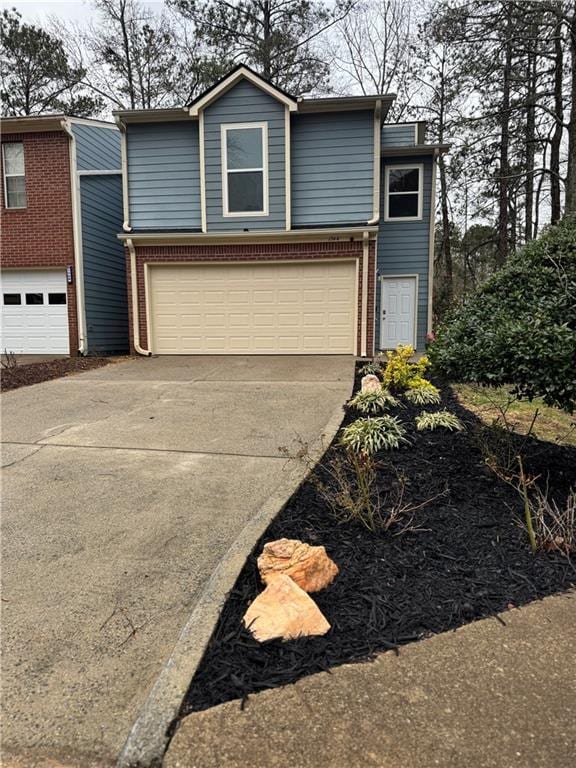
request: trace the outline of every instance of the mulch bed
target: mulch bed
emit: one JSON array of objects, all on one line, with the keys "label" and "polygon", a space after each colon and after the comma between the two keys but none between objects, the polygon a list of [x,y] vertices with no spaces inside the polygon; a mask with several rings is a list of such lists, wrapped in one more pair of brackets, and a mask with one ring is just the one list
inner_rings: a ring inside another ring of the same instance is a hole
[{"label": "mulch bed", "polygon": [[111,358],[101,357],[75,357],[58,359],[50,361],[22,364],[0,369],[0,391],[7,391],[34,384],[83,372],[106,365],[111,362]]},{"label": "mulch bed", "polygon": [[[225,605],[202,662],[191,683],[181,716],[268,688],[280,686],[344,663],[370,660],[376,654],[430,636],[567,589],[576,584],[576,565],[559,554],[532,554],[522,524],[522,506],[516,492],[487,468],[476,437],[480,428],[477,418],[459,404],[449,387],[442,387],[443,405],[467,423],[465,433],[431,432],[421,434],[410,428],[412,445],[382,456],[381,485],[386,490],[396,469],[408,478],[405,499],[416,504],[442,493],[437,499],[417,512],[413,522],[420,530],[395,535],[393,530],[376,535],[357,524],[338,524],[309,479],[304,483],[267,529],[247,561]],[[301,539],[312,544],[323,544],[341,570],[331,587],[312,596],[333,627],[325,637],[258,644],[242,625],[242,617],[248,605],[262,589],[255,562],[264,542],[283,537]],[[558,501],[565,499],[576,478],[576,448],[532,441],[525,447],[527,472],[540,475]],[[421,409],[408,406],[391,411],[409,426]],[[341,448],[332,445],[317,471],[322,472],[322,465]],[[347,413],[345,424],[358,416]]]}]

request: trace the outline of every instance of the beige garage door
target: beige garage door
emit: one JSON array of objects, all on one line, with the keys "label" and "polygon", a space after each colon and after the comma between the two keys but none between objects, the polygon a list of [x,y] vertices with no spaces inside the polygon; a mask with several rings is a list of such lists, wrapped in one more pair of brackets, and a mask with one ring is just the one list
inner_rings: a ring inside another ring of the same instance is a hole
[{"label": "beige garage door", "polygon": [[235,354],[292,354],[311,353],[354,354],[355,348],[356,262],[332,262],[263,264],[175,265],[149,266],[150,312],[152,352],[170,354],[220,353]]}]

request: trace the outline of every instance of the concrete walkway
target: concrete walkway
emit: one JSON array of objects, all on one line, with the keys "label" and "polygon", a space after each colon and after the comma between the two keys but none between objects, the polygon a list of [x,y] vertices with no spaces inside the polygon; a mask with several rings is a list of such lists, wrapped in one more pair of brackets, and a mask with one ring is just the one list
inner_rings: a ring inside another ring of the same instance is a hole
[{"label": "concrete walkway", "polygon": [[576,593],[546,599],[501,615],[506,627],[490,618],[403,648],[398,657],[391,653],[382,654],[374,663],[346,666],[301,680],[294,685],[251,696],[243,712],[236,701],[185,718],[175,736],[164,762],[164,768],[272,768],[280,765],[295,768],[429,768],[434,765],[443,768],[567,768],[576,764]]},{"label": "concrete walkway", "polygon": [[288,466],[278,447],[293,446],[297,436],[308,442],[314,441],[351,393],[354,359],[346,357],[175,357],[134,360],[6,393],[2,397],[3,480],[2,595],[3,650],[2,659],[4,765],[67,765],[87,766],[112,765],[212,571],[243,528],[283,482]]}]

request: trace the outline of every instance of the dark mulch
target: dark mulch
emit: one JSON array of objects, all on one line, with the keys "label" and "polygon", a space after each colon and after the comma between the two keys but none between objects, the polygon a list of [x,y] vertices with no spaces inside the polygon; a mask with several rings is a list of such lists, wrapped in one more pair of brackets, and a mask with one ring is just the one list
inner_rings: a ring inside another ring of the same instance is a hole
[{"label": "dark mulch", "polygon": [[[521,522],[523,510],[516,492],[487,469],[475,436],[480,428],[477,419],[459,405],[449,388],[443,387],[443,405],[466,421],[466,433],[435,432],[420,434],[411,429],[412,446],[382,457],[381,484],[385,490],[394,475],[393,467],[408,476],[406,499],[417,504],[445,490],[445,494],[418,512],[414,522],[422,530],[395,535],[391,532],[374,535],[358,525],[337,524],[309,480],[293,496],[256,545],[227,600],[203,660],[191,684],[181,715],[266,689],[294,682],[301,677],[345,663],[370,660],[374,655],[569,588],[576,583],[576,566],[559,554],[531,554]],[[331,587],[313,596],[333,627],[326,637],[258,644],[242,626],[242,617],[248,605],[262,589],[255,562],[264,542],[284,536],[324,545],[341,570]],[[527,447],[527,471],[539,474],[560,501],[576,480],[576,449],[533,441]],[[420,409],[408,407],[397,412],[409,424]],[[324,461],[340,448],[332,445]]]},{"label": "dark mulch", "polygon": [[53,360],[52,361],[21,364],[12,367],[2,368],[0,372],[0,391],[7,391],[34,384],[83,372],[106,365],[111,362],[111,358],[101,357],[73,357]]}]

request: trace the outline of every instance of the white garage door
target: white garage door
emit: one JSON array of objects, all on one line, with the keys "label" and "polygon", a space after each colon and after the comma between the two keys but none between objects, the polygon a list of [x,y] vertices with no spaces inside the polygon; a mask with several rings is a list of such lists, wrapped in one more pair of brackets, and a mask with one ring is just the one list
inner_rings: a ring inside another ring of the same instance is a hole
[{"label": "white garage door", "polygon": [[22,354],[69,354],[69,340],[65,270],[33,270],[11,271],[5,270],[1,276],[1,288],[2,298],[0,340],[2,353],[6,350]]},{"label": "white garage door", "polygon": [[242,354],[302,354],[311,353],[354,354],[355,348],[356,262],[339,262],[151,266],[149,275],[152,352],[175,354],[213,353]]}]

